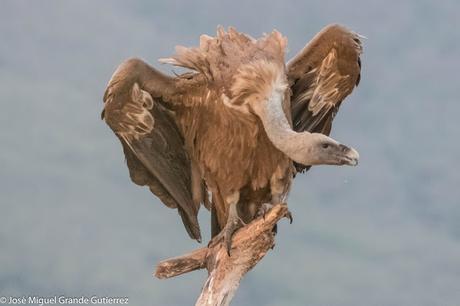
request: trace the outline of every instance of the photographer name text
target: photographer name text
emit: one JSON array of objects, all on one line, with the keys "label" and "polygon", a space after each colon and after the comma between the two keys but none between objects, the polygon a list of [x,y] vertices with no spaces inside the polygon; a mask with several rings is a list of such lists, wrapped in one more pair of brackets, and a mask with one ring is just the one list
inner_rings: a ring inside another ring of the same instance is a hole
[{"label": "photographer name text", "polygon": [[0,297],[0,304],[9,305],[37,305],[41,306],[48,305],[128,305],[128,297],[112,297],[104,296],[106,297],[98,296],[90,296],[70,297],[62,295],[58,296],[50,296],[46,297],[40,296],[4,296]]}]

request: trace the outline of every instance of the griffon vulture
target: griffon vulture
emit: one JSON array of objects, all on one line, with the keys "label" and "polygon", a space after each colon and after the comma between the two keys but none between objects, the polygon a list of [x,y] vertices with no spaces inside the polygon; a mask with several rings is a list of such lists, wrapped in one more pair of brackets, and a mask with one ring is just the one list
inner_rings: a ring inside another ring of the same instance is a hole
[{"label": "griffon vulture", "polygon": [[312,165],[357,165],[359,155],[356,150],[341,144],[329,137],[333,119],[343,101],[359,83],[362,46],[358,35],[339,25],[330,25],[317,34],[295,57],[285,64],[286,38],[276,31],[259,39],[254,39],[231,28],[227,32],[219,28],[216,37],[201,35],[198,48],[176,47],[176,55],[159,61],[193,70],[178,76],[168,76],[151,67],[140,59],[129,59],[120,65],[109,82],[104,97],[105,104],[102,116],[121,142],[132,181],[139,185],[146,185],[167,207],[176,208],[190,237],[199,241],[201,237],[197,214],[201,203],[211,210],[212,235],[224,238],[230,252],[232,234],[239,227],[252,220],[261,210],[285,200],[295,173],[307,169]]}]

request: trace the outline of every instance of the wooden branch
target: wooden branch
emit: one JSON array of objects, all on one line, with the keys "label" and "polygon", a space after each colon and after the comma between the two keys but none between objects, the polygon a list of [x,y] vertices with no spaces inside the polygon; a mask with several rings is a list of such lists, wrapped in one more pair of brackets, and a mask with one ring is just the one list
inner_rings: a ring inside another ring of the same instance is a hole
[{"label": "wooden branch", "polygon": [[233,237],[231,256],[227,255],[225,245],[222,241],[205,248],[201,248],[182,256],[169,259],[160,262],[156,269],[155,276],[161,279],[172,277],[198,269],[207,267],[208,273],[208,277],[202,289],[202,291],[196,303],[196,306],[221,306],[229,304],[235,293],[243,276],[255,266],[274,245],[274,236],[272,230],[274,226],[279,220],[285,216],[288,211],[286,204],[277,204],[266,214],[265,218],[259,218],[255,220],[235,233]]},{"label": "wooden branch", "polygon": [[176,276],[193,271],[198,269],[202,269],[206,267],[206,259],[208,252],[208,247],[204,248],[200,248],[185,255],[165,260],[158,263],[155,273],[155,276],[160,279],[170,278]]}]

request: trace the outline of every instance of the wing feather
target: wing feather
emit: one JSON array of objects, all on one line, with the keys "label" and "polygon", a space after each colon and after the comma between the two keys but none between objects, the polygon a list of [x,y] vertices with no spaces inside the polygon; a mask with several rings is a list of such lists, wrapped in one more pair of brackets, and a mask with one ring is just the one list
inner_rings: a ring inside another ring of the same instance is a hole
[{"label": "wing feather", "polygon": [[190,159],[184,148],[184,141],[171,113],[164,106],[163,99],[170,99],[173,92],[174,80],[168,78],[139,60],[131,60],[121,65],[110,81],[104,97],[105,106],[102,116],[121,141],[125,155],[131,179],[138,185],[149,186],[151,192],[158,196],[163,203],[169,207],[178,209],[179,214],[190,237],[199,241],[201,237],[197,216],[200,203],[193,200],[192,191],[192,171]]},{"label": "wing feather", "polygon": [[[299,132],[304,131],[329,135],[332,127],[332,122],[343,100],[353,91],[354,87],[358,85],[360,78],[361,64],[360,57],[362,50],[361,42],[358,35],[339,25],[329,25],[316,35],[287,65],[287,73],[291,88],[291,110],[294,129]],[[296,165],[297,169],[301,171],[309,168],[301,165]]]}]

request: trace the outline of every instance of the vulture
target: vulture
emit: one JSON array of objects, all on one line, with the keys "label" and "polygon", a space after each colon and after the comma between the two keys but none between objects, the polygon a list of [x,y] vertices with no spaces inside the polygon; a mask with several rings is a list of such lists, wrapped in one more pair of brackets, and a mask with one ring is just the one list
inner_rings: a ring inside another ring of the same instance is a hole
[{"label": "vulture", "polygon": [[296,173],[307,171],[311,165],[356,165],[360,156],[357,151],[329,137],[333,120],[342,102],[360,81],[362,43],[359,35],[340,25],[333,24],[323,28],[291,61],[285,62],[287,39],[276,31],[255,39],[232,28],[225,30],[220,26],[215,37],[201,35],[198,48],[176,47],[176,55],[159,61],[189,69],[186,73],[172,76],[164,74],[137,58],[128,59],[117,68],[110,80],[104,95],[104,108],[101,116],[120,140],[125,156],[131,180],[137,185],[146,186],[168,207],[177,209],[188,235],[200,242],[201,236],[197,215],[201,204],[211,211],[211,237],[223,239],[230,253],[232,233],[275,204],[285,201]]}]

